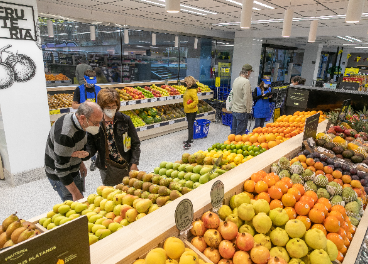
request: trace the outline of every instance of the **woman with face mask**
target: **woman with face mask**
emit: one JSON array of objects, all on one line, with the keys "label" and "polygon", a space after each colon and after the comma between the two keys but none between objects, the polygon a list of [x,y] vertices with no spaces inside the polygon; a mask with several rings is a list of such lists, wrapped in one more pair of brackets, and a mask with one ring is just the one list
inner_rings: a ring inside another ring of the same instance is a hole
[{"label": "woman with face mask", "polygon": [[254,128],[260,127],[264,127],[264,124],[267,117],[270,113],[270,104],[271,104],[270,100],[272,97],[272,90],[270,86],[271,83],[269,79],[262,79],[262,81],[260,85],[254,90],[253,95],[254,106],[253,109],[253,114],[255,118],[255,126]]},{"label": "woman with face mask", "polygon": [[137,165],[139,164],[140,152],[140,141],[138,135],[130,117],[118,111],[120,108],[120,97],[116,90],[110,88],[100,90],[98,97],[98,103],[102,109],[104,114],[103,120],[101,121],[98,134],[94,135],[88,135],[87,151],[93,156],[97,151],[98,153],[96,161],[96,166],[100,169],[100,173],[103,184],[107,186],[113,186],[121,183],[124,177],[128,175],[130,170],[138,170]]},{"label": "woman with face mask", "polygon": [[184,80],[184,86],[187,87],[187,88],[183,96],[183,101],[184,111],[186,114],[187,119],[188,123],[188,140],[183,142],[184,144],[184,149],[188,149],[190,148],[193,141],[194,127],[194,123],[198,109],[198,94],[197,96],[198,91],[196,81],[193,76],[187,76]]}]

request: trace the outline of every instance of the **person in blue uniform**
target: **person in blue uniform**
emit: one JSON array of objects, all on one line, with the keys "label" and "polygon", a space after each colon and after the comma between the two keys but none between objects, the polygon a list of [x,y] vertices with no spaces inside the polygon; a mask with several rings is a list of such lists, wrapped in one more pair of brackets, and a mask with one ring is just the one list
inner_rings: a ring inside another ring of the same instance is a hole
[{"label": "person in blue uniform", "polygon": [[[102,88],[96,85],[97,81],[96,72],[92,70],[85,70],[84,75],[85,83],[76,88],[74,92],[72,106],[73,109],[78,109],[79,105],[87,101],[97,103],[97,96],[101,89]],[[91,161],[90,170],[93,171],[96,169],[95,160],[96,162],[96,156],[92,156]]]},{"label": "person in blue uniform", "polygon": [[271,82],[269,79],[262,79],[262,81],[260,85],[254,90],[252,95],[253,97],[254,105],[253,110],[253,114],[255,118],[255,124],[254,128],[260,127],[264,127],[265,122],[266,118],[270,115],[270,104],[271,104],[270,100],[272,97],[272,90],[270,86]]}]

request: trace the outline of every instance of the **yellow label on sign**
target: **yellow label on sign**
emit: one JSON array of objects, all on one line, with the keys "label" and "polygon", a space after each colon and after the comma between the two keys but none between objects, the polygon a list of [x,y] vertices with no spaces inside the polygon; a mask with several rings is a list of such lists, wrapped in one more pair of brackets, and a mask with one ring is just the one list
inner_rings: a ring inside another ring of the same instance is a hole
[{"label": "yellow label on sign", "polygon": [[215,87],[220,87],[221,83],[221,78],[220,77],[216,77],[215,82]]},{"label": "yellow label on sign", "polygon": [[351,54],[347,54],[347,55],[348,60],[351,56]]},{"label": "yellow label on sign", "polygon": [[345,71],[344,76],[346,76],[355,75],[359,73],[359,68],[346,68]]},{"label": "yellow label on sign", "polygon": [[51,110],[49,111],[50,115],[53,115],[60,114],[60,109],[55,109],[57,110]]},{"label": "yellow label on sign", "polygon": [[276,121],[280,116],[280,108],[275,108],[274,113],[274,121]]},{"label": "yellow label on sign", "polygon": [[225,72],[227,73],[231,71],[230,70],[229,68],[225,68]]},{"label": "yellow label on sign", "polygon": [[357,57],[357,62],[360,62],[358,61],[362,58],[361,57]]},{"label": "yellow label on sign", "polygon": [[343,52],[343,50],[339,50],[339,53],[338,54],[344,53]]}]

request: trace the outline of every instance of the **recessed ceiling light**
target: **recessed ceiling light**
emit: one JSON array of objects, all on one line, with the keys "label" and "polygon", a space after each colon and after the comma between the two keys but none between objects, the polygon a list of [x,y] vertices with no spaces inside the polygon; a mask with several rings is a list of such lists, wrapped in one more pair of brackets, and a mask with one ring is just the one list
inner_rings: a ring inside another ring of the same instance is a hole
[{"label": "recessed ceiling light", "polygon": [[271,9],[275,9],[275,8],[269,5],[256,1],[254,1],[255,4]]}]

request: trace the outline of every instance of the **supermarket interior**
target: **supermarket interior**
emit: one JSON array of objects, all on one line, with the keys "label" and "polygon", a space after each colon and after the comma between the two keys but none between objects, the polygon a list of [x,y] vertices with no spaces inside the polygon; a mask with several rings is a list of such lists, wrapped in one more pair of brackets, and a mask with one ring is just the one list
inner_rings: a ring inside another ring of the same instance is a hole
[{"label": "supermarket interior", "polygon": [[0,6],[0,263],[81,264],[208,264],[368,264],[368,214],[365,210],[368,203],[368,2],[363,0],[42,0],[3,0]]}]

